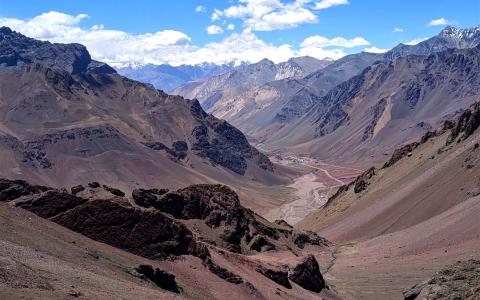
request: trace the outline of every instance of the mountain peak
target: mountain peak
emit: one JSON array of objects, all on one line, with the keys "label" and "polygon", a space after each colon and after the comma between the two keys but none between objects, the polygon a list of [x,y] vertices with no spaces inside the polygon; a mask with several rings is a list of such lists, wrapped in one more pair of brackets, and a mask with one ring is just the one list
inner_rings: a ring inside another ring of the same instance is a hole
[{"label": "mountain peak", "polygon": [[257,63],[255,64],[263,64],[274,65],[273,61],[270,60],[266,58],[265,58],[261,60]]},{"label": "mountain peak", "polygon": [[15,33],[8,27],[3,26],[1,27],[0,28],[0,35],[12,35],[10,34]]},{"label": "mountain peak", "polygon": [[480,36],[480,25],[476,25],[476,26],[469,28],[462,29],[451,26],[447,26],[440,32],[439,36],[446,38],[444,37],[459,39],[478,39]]},{"label": "mountain peak", "polygon": [[61,69],[73,74],[92,73],[115,73],[115,70],[106,64],[92,60],[90,54],[85,46],[78,44],[60,44],[37,40],[26,36],[18,32],[13,31],[8,27],[0,27],[0,66],[5,67],[21,67],[35,63],[40,63],[46,65],[51,68]]}]

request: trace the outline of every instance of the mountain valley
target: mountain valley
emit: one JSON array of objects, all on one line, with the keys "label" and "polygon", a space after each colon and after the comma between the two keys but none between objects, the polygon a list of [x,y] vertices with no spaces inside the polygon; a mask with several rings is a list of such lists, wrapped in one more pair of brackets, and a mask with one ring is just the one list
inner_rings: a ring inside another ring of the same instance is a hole
[{"label": "mountain valley", "polygon": [[400,44],[383,53],[359,52],[334,60],[298,55],[278,64],[267,58],[254,63],[181,65],[177,66],[148,64],[116,69],[92,58],[92,54],[82,44],[63,44],[34,39],[3,26],[0,31],[0,299],[369,299],[476,299],[480,292],[479,269],[480,247],[480,128],[480,25],[462,30],[447,25],[439,34],[413,45]]}]

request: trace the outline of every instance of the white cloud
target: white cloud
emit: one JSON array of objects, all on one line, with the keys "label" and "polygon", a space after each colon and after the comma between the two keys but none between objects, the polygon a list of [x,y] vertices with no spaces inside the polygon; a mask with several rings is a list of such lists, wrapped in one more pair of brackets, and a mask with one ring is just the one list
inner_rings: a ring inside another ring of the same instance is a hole
[{"label": "white cloud", "polygon": [[228,30],[234,30],[235,29],[235,25],[233,24],[228,24],[227,27]]},{"label": "white cloud", "polygon": [[211,18],[210,17],[211,21],[216,21],[220,19],[222,17],[223,13],[223,12],[217,9],[214,9],[214,13],[213,11]]},{"label": "white cloud", "polygon": [[305,5],[312,0],[298,0],[288,3],[283,3],[278,0],[240,0],[238,5],[234,5],[227,8],[222,11],[216,9],[210,18],[213,22],[223,17],[230,18],[242,19],[244,23],[244,27],[250,30],[261,31],[268,31],[291,28],[294,28],[302,24],[312,23],[316,23],[318,20],[317,16],[309,9]]},{"label": "white cloud", "polygon": [[211,25],[207,27],[206,30],[208,34],[213,35],[223,33],[223,29],[219,26],[215,25]]},{"label": "white cloud", "polygon": [[372,47],[368,47],[370,48],[366,48],[362,51],[366,52],[373,53],[384,53],[390,50],[391,49],[384,48]]},{"label": "white cloud", "polygon": [[398,33],[404,32],[404,29],[396,27],[396,28],[393,29],[393,32]]},{"label": "white cloud", "polygon": [[423,38],[420,38],[411,40],[403,43],[403,44],[408,45],[415,45],[428,39],[427,37]]},{"label": "white cloud", "polygon": [[206,7],[202,5],[199,5],[195,8],[195,12],[200,13],[205,13],[206,11]]},{"label": "white cloud", "polygon": [[446,25],[451,24],[451,21],[448,20],[444,18],[438,18],[440,19],[435,19],[431,20],[428,24],[428,26],[442,26]]},{"label": "white cloud", "polygon": [[[89,16],[82,14],[75,16],[57,12],[49,12],[28,20],[9,18],[0,18],[0,26],[7,26],[28,36],[38,39],[62,43],[80,43],[86,46],[94,59],[116,66],[143,64],[157,64],[168,63],[173,65],[188,64],[196,64],[205,62],[222,63],[233,61],[243,61],[256,62],[264,58],[268,58],[275,62],[285,61],[291,57],[307,55],[319,58],[332,58],[337,59],[345,55],[344,49],[357,46],[368,45],[368,41],[360,37],[349,39],[339,37],[332,39],[317,36],[306,38],[297,50],[289,44],[273,45],[260,39],[248,28],[239,33],[232,33],[218,42],[214,42],[201,46],[193,44],[190,37],[182,32],[174,30],[162,30],[154,33],[134,34],[118,30],[113,30],[106,28],[102,25],[97,25],[87,28],[81,26],[81,21]],[[228,29],[233,28],[226,24]]]},{"label": "white cloud", "polygon": [[314,35],[307,38],[302,42],[301,47],[315,47],[320,48],[332,46],[336,46],[348,48],[353,48],[353,47],[369,45],[370,43],[362,37],[358,37],[351,39],[346,39],[342,37],[338,37],[331,39],[318,35]]},{"label": "white cloud", "polygon": [[317,2],[315,5],[315,9],[318,10],[325,9],[329,8],[333,6],[349,4],[349,1],[347,0],[324,0]]},{"label": "white cloud", "polygon": [[318,59],[333,59],[335,60],[341,58],[346,55],[347,55],[344,51],[343,49],[328,49],[313,47],[302,47],[298,52],[298,56],[309,56],[314,57]]}]

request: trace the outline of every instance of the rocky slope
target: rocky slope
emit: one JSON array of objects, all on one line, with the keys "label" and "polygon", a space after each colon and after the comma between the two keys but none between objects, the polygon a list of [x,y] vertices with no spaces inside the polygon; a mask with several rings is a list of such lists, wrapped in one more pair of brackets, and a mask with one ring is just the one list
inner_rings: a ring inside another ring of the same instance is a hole
[{"label": "rocky slope", "polygon": [[385,54],[385,58],[389,59],[393,59],[410,55],[428,55],[433,52],[437,52],[452,48],[461,49],[472,48],[480,44],[480,25],[471,28],[461,29],[450,26],[445,27],[438,35],[414,45],[410,45],[400,44],[389,51]]},{"label": "rocky slope", "polygon": [[[131,204],[120,190],[93,182],[85,186],[74,186],[72,192],[41,186],[33,186],[24,181],[1,180],[0,182],[0,201],[6,202],[11,206],[24,209],[95,240],[152,260],[165,261],[169,260],[175,272],[171,272],[143,264],[130,271],[132,275],[149,280],[161,288],[187,296],[192,292],[179,287],[175,273],[179,272],[181,277],[182,257],[199,260],[202,264],[200,273],[211,274],[224,281],[224,285],[239,286],[243,293],[250,294],[249,298],[264,299],[272,292],[270,287],[261,286],[263,282],[249,281],[258,276],[265,278],[272,286],[287,288],[283,292],[285,296],[298,291],[296,297],[303,298],[316,293],[329,294],[329,291],[322,292],[326,286],[315,257],[307,256],[296,264],[267,264],[249,256],[253,254],[269,251],[287,251],[301,257],[305,249],[320,251],[325,251],[331,245],[328,241],[311,232],[297,231],[285,226],[270,223],[240,205],[237,195],[225,185],[197,185],[170,192],[164,189],[146,190],[134,190],[132,197],[135,204]],[[242,261],[244,268],[233,267],[238,261]],[[211,286],[208,290],[212,293],[216,291],[216,286]],[[292,284],[298,284],[294,289]]]},{"label": "rocky slope", "polygon": [[58,187],[69,186],[89,180],[101,180],[108,184],[114,184],[131,191],[140,181],[143,185],[179,187],[189,183],[212,182],[223,182],[248,188],[253,185],[278,184],[284,181],[267,157],[251,146],[240,131],[226,122],[205,113],[197,101],[168,95],[148,85],[122,77],[105,65],[93,72],[92,64],[97,66],[83,46],[55,44],[37,41],[3,28],[0,33],[1,53],[0,60],[5,62],[0,67],[0,129],[1,175],[10,178],[28,179],[34,182]]},{"label": "rocky slope", "polygon": [[[392,152],[395,147],[414,138],[418,138],[430,129],[438,127],[442,121],[456,115],[468,107],[478,99],[478,91],[480,84],[480,70],[478,66],[480,54],[480,46],[469,49],[451,49],[426,56],[413,55],[387,62],[379,62],[364,70],[361,74],[350,79],[334,88],[318,101],[297,123],[285,128],[278,138],[284,144],[289,144],[303,153],[309,152],[319,158],[355,162],[365,160],[384,161],[384,155]],[[277,138],[273,134],[272,139]]]},{"label": "rocky slope", "polygon": [[404,297],[406,300],[423,299],[476,299],[480,293],[480,261],[478,260],[472,259],[467,261],[459,262],[454,265],[445,268],[435,274],[428,280],[416,285],[404,292]]},{"label": "rocky slope", "polygon": [[[422,138],[398,148],[383,167],[371,168],[352,183],[339,189],[338,193],[331,198],[326,205],[299,223],[298,227],[316,232],[337,244],[335,262],[326,277],[339,290],[362,299],[374,299],[397,298],[414,284],[426,280],[447,265],[479,256],[480,234],[477,222],[480,205],[478,182],[480,176],[477,166],[480,161],[479,143],[480,107],[478,102],[452,120],[447,120],[435,130],[428,131]],[[458,273],[463,267],[455,268],[450,271],[439,272],[432,280],[413,288],[405,297],[413,297],[420,294],[428,299],[440,296],[447,299],[471,295],[471,291],[462,287],[468,286],[469,274],[458,275],[458,282],[452,283],[447,274]],[[353,275],[351,266],[356,267]]]},{"label": "rocky slope", "polygon": [[[287,62],[276,64],[267,59],[251,65],[240,67],[222,75],[212,77],[206,80],[185,85],[176,89],[173,93],[181,95],[185,97],[198,99],[205,109],[216,116],[230,120],[240,125],[251,116],[254,117],[268,107],[273,106],[265,112],[269,119],[273,118],[276,112],[283,107],[281,97],[286,98],[291,94],[283,94],[285,90],[296,92],[295,84],[297,80],[317,70],[328,66],[333,61],[325,60],[321,61],[311,57],[290,58]],[[261,127],[262,117],[257,117],[255,120],[251,119],[251,127]]]},{"label": "rocky slope", "polygon": [[[372,66],[376,61],[387,65],[393,60],[404,58],[409,55],[428,56],[433,53],[445,51],[450,48],[464,49],[473,48],[479,43],[480,30],[478,26],[466,29],[446,28],[437,35],[416,45],[405,45],[401,44],[384,54],[360,53],[346,56],[300,79],[292,78],[266,82],[262,85],[239,89],[232,93],[223,95],[223,89],[215,89],[216,96],[207,101],[206,95],[212,90],[203,86],[185,87],[179,94],[187,94],[195,90],[192,95],[205,100],[202,104],[206,110],[231,122],[254,140],[263,143],[264,147],[274,150],[292,151],[297,153],[308,154],[325,158],[336,151],[338,145],[321,149],[325,144],[329,145],[345,138],[336,136],[325,140],[316,138],[330,133],[333,128],[337,129],[339,125],[336,120],[343,117],[335,114],[340,112],[332,107],[327,119],[318,122],[324,123],[321,127],[331,126],[330,130],[313,128],[318,120],[323,118],[324,112],[319,112],[319,107],[323,107],[328,93],[333,90],[330,95],[336,97],[341,93],[345,97],[353,98],[352,84],[344,82],[351,78],[364,73],[365,68]],[[348,148],[359,149],[361,159],[370,159],[373,154],[375,160],[382,161],[385,150],[388,154],[396,146],[392,140],[403,141],[423,133],[431,126],[436,126],[436,122],[445,117],[444,112],[435,111],[420,118],[415,112],[411,117],[406,110],[400,116],[409,126],[400,125],[398,136],[387,135],[393,139],[381,142],[385,144],[372,151],[365,151],[363,143],[378,133],[379,127],[373,132],[378,121],[383,122],[387,119],[387,115],[382,113],[389,110],[391,105],[387,100],[390,95],[386,92],[380,95],[375,95],[377,103],[371,106],[368,114],[371,122],[356,125],[352,130],[363,131],[362,138],[354,143],[349,143]],[[415,85],[416,68],[422,68],[422,64],[415,66],[418,62],[411,60],[410,67],[401,72],[411,72],[409,80]],[[398,85],[397,89],[408,89],[412,94],[422,87]],[[459,97],[455,91],[446,91],[442,97],[449,98]],[[388,85],[385,78],[377,77],[376,80]],[[465,108],[464,100],[460,99],[459,109]],[[314,141],[297,147],[295,146],[313,139]],[[337,105],[337,101],[333,101],[331,105]],[[297,132],[305,133],[303,137]],[[430,76],[437,77],[433,72]],[[412,124],[412,118],[416,123]]]}]

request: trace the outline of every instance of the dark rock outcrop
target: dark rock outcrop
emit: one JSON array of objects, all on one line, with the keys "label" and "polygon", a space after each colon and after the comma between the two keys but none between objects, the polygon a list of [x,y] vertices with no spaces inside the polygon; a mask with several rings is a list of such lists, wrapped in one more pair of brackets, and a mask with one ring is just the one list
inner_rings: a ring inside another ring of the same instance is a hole
[{"label": "dark rock outcrop", "polygon": [[267,267],[261,265],[256,268],[256,271],[273,281],[289,289],[293,288],[292,287],[288,279],[288,272],[283,270],[279,270],[267,268]]},{"label": "dark rock outcrop", "polygon": [[12,180],[0,179],[0,201],[11,201],[23,196],[40,193],[45,191],[50,190],[50,188],[41,186],[36,186],[28,184],[26,181],[20,180]]},{"label": "dark rock outcrop", "polygon": [[466,110],[460,115],[452,129],[450,134],[447,140],[447,145],[451,143],[458,138],[459,139],[463,140],[467,138],[471,135],[477,130],[480,125],[480,103],[475,103],[471,108]]},{"label": "dark rock outcrop", "polygon": [[358,177],[356,179],[354,182],[354,192],[357,193],[364,191],[369,184],[369,179],[371,179],[375,174],[375,169],[376,168],[372,167],[363,173]]},{"label": "dark rock outcrop", "polygon": [[247,168],[247,159],[252,159],[261,168],[269,171],[273,171],[273,165],[268,158],[250,145],[242,132],[225,121],[212,118],[210,116],[206,119],[213,131],[209,130],[206,125],[199,125],[193,129],[192,134],[194,141],[192,149],[197,155],[208,158],[214,162],[240,175],[244,175]]},{"label": "dark rock outcrop", "polygon": [[402,148],[395,149],[390,159],[384,164],[383,168],[387,168],[390,167],[400,160],[404,157],[410,154],[413,150],[417,148],[420,144],[419,142],[414,142],[409,144],[408,144],[401,147]]},{"label": "dark rock outcrop", "polygon": [[450,300],[459,299],[471,300],[478,299],[478,295],[480,295],[480,260],[476,259],[472,259],[467,261],[459,262],[453,265],[446,267],[432,276],[431,278],[419,284],[415,285],[403,293],[405,300],[424,299],[446,299]]},{"label": "dark rock outcrop", "polygon": [[321,291],[326,285],[322,275],[320,272],[319,266],[317,261],[313,255],[310,255],[305,258],[289,272],[289,279],[297,284],[303,288],[317,293]]},{"label": "dark rock outcrop", "polygon": [[240,276],[222,267],[217,264],[210,258],[206,258],[203,263],[210,271],[219,277],[231,283],[235,284],[239,284],[244,283],[244,279]]},{"label": "dark rock outcrop", "polygon": [[145,203],[164,213],[171,215],[177,219],[189,220],[194,219],[202,220],[205,224],[213,229],[219,230],[219,238],[225,242],[230,251],[241,252],[241,246],[244,240],[248,243],[254,234],[259,234],[258,239],[262,239],[250,250],[260,251],[265,246],[273,244],[267,240],[266,236],[274,239],[278,239],[278,235],[274,229],[258,222],[253,212],[242,207],[236,193],[226,186],[222,185],[202,185],[194,185],[183,189],[159,195],[157,191],[150,193],[143,191],[143,198],[136,192],[134,198],[136,203]]},{"label": "dark rock outcrop", "polygon": [[226,186],[220,185],[199,184],[175,191],[171,191],[159,189],[147,190],[140,189],[133,191],[132,196],[135,203],[140,206],[147,208],[153,208],[178,220],[198,220],[210,228],[212,232],[198,232],[200,238],[207,243],[222,247],[233,252],[249,254],[277,249],[288,249],[288,247],[297,247],[301,249],[307,244],[324,247],[329,242],[312,232],[297,232],[289,226],[276,226],[265,221],[250,210],[243,207],[236,193]]},{"label": "dark rock outcrop", "polygon": [[184,141],[176,141],[172,144],[171,148],[160,142],[148,142],[144,143],[144,145],[154,150],[160,151],[162,150],[169,154],[172,158],[181,160],[185,159],[188,153],[188,144]]},{"label": "dark rock outcrop", "polygon": [[134,269],[145,278],[151,281],[161,288],[175,293],[179,293],[179,291],[175,279],[175,275],[169,273],[165,271],[161,270],[157,268],[154,269],[151,265],[141,265]]},{"label": "dark rock outcrop", "polygon": [[125,195],[125,193],[119,189],[110,187],[110,186],[105,185],[101,186],[107,191],[116,196],[120,197],[124,197]]},{"label": "dark rock outcrop", "polygon": [[292,229],[294,227],[289,224],[289,223],[282,219],[278,220],[275,220],[274,223],[281,226]]},{"label": "dark rock outcrop", "polygon": [[132,193],[132,197],[135,203],[140,206],[143,207],[148,208],[153,206],[160,196],[164,195],[164,194],[168,193],[169,189],[135,189]]},{"label": "dark rock outcrop", "polygon": [[293,243],[302,249],[307,245],[325,246],[329,246],[331,243],[327,240],[326,239],[321,237],[316,233],[312,231],[294,231],[292,235],[292,237]]},{"label": "dark rock outcrop", "polygon": [[77,195],[76,194],[85,190],[85,187],[82,185],[76,185],[78,186],[74,186],[71,188],[71,192],[73,195]]},{"label": "dark rock outcrop", "polygon": [[[49,219],[63,226],[93,239],[128,251],[149,258],[158,259],[173,255],[189,254],[203,258],[208,257],[208,250],[197,244],[190,230],[182,223],[157,210],[146,210],[133,207],[124,198],[116,198],[112,195],[111,199],[82,198],[69,193],[65,190],[60,190],[37,186],[32,186],[25,182],[19,181],[0,180],[0,200],[9,201],[14,205],[28,210],[44,218]],[[102,186],[95,182],[88,184],[89,188],[96,189]]]}]

